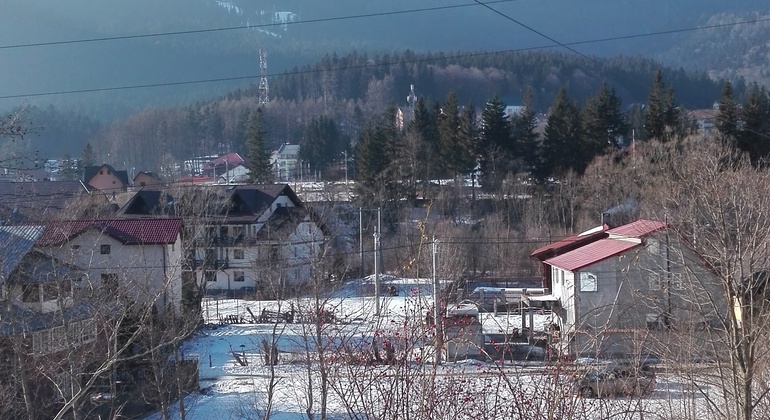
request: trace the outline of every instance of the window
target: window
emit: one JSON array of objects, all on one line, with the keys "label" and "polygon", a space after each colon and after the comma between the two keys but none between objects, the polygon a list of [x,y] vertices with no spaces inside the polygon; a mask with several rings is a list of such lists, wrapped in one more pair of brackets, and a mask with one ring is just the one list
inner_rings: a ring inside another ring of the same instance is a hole
[{"label": "window", "polygon": [[660,315],[655,313],[648,313],[646,316],[646,322],[648,330],[663,330],[663,324]]},{"label": "window", "polygon": [[580,272],[580,292],[596,292],[598,287],[597,282],[597,275],[587,272]]},{"label": "window", "polygon": [[649,282],[649,289],[652,290],[661,290],[661,283],[660,276],[657,274],[651,274],[648,280]]},{"label": "window", "polygon": [[244,258],[244,250],[242,249],[234,249],[233,252],[233,258],[239,260],[245,259]]},{"label": "window", "polygon": [[71,245],[71,250],[75,251],[78,250],[79,250],[80,246],[81,245]]},{"label": "window", "polygon": [[203,272],[204,279],[208,282],[215,282],[217,281],[216,277],[216,273],[215,271],[207,270]]},{"label": "window", "polygon": [[244,282],[245,280],[245,273],[242,271],[235,271],[234,274],[234,281],[237,282]]},{"label": "window", "polygon": [[664,274],[651,274],[649,278],[649,290],[661,290],[665,288],[669,290],[684,290],[685,288],[682,273],[672,273],[668,274],[662,273]]},{"label": "window", "polygon": [[671,273],[671,288],[674,290],[684,290],[685,288],[684,286],[683,277],[681,273]]},{"label": "window", "polygon": [[36,284],[32,285],[24,285],[22,291],[22,302],[40,302],[40,293],[39,286]]},{"label": "window", "polygon": [[111,246],[108,244],[104,245],[101,245],[100,249],[100,253],[103,255],[106,255],[111,253]]},{"label": "window", "polygon": [[111,292],[117,292],[118,286],[118,275],[114,273],[105,273],[101,275],[101,284],[104,291]]}]

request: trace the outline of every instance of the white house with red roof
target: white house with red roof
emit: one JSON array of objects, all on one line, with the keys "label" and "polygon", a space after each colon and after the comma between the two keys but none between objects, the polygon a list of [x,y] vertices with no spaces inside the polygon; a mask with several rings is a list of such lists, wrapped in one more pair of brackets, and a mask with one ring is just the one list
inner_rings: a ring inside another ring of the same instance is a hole
[{"label": "white house with red roof", "polygon": [[77,286],[98,293],[132,300],[155,303],[160,313],[169,308],[180,309],[182,302],[182,248],[180,236],[183,221],[178,218],[145,218],[138,219],[83,220],[75,221],[56,221],[42,223],[44,230],[36,242],[36,248],[53,257],[84,269],[86,274]]},{"label": "white house with red roof", "polygon": [[721,286],[714,275],[677,234],[663,222],[642,219],[616,228],[601,227],[536,250],[532,256],[541,259],[550,281],[551,295],[545,300],[552,302],[554,311],[560,317],[558,351],[575,356],[659,353],[662,348],[671,348],[672,331],[690,331],[701,337],[687,344],[707,352],[706,331],[716,322],[716,310],[725,311],[730,307],[726,303],[718,304],[714,297],[722,295]]}]

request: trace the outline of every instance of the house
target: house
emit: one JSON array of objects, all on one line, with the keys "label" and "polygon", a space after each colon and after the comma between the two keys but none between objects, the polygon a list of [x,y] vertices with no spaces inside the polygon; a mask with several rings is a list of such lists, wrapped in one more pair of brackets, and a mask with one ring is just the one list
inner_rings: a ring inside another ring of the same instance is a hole
[{"label": "house", "polygon": [[184,240],[186,266],[183,275],[187,282],[199,283],[207,292],[232,294],[256,291],[275,293],[277,288],[297,288],[309,282],[314,264],[321,254],[325,238],[323,227],[312,211],[308,210],[287,184],[266,184],[262,185],[221,185],[173,190],[156,190],[146,189],[138,192],[119,212],[125,217],[135,217],[159,214],[172,214],[186,218]]},{"label": "house", "polygon": [[[106,354],[105,340],[99,338],[99,326],[93,306],[77,297],[75,286],[85,275],[83,270],[36,250],[36,243],[45,229],[41,226],[0,226],[0,254],[3,258],[0,270],[0,368],[0,385],[3,390],[3,403],[0,407],[0,416],[11,418],[24,412],[31,418],[50,418],[59,408],[58,402],[80,389],[80,381],[100,363],[100,355]],[[33,400],[34,404],[25,406],[24,399]]]},{"label": "house", "polygon": [[36,241],[36,248],[48,256],[75,266],[84,268],[86,274],[77,286],[93,293],[116,297],[136,302],[154,303],[161,315],[169,309],[178,311],[183,305],[181,268],[182,264],[182,246],[181,239],[182,221],[178,218],[155,218],[123,219],[109,219],[42,222],[43,231]]},{"label": "house", "polygon": [[715,108],[705,109],[698,109],[687,112],[686,119],[695,126],[699,133],[704,134],[709,134],[713,132],[716,126],[715,123],[719,113],[718,104],[715,104]]},{"label": "house", "polygon": [[156,173],[152,172],[147,172],[141,171],[133,178],[133,186],[138,187],[153,186],[158,185],[161,183],[160,179]]},{"label": "house", "polygon": [[[558,318],[558,339],[553,343],[555,350],[575,356],[611,354],[635,354],[671,352],[677,345],[687,345],[690,351],[708,351],[709,329],[715,324],[716,316],[729,308],[727,302],[720,302],[721,286],[716,277],[688,245],[663,222],[642,219],[625,225],[613,228],[601,227],[536,250],[532,256],[542,261],[546,280],[551,283],[551,295],[532,299],[550,303]],[[682,340],[686,332],[690,340]]]},{"label": "house", "polygon": [[119,171],[107,164],[99,166],[88,166],[84,168],[83,183],[103,192],[125,192],[129,185],[129,181],[127,171],[123,170]]},{"label": "house", "polygon": [[286,181],[295,180],[300,178],[300,168],[299,153],[300,149],[299,145],[295,145],[286,143],[288,144],[282,144],[277,151],[273,152],[271,159],[271,163],[272,167],[276,173],[276,178],[280,181]]},{"label": "house", "polygon": [[245,161],[238,153],[230,152],[219,156],[203,164],[201,169],[203,176],[217,177],[228,172],[232,168],[245,164]]},{"label": "house", "polygon": [[545,262],[545,260],[578,248],[585,245],[608,236],[606,232],[610,227],[605,224],[579,234],[567,237],[560,240],[544,246],[533,251],[530,255],[531,258],[539,260],[542,266],[542,287],[552,290],[552,273]]},{"label": "house", "polygon": [[63,218],[73,203],[82,202],[84,198],[96,190],[92,187],[79,181],[40,181],[36,182],[3,182],[0,186],[0,224],[16,224],[24,222],[56,218]]},{"label": "house", "polygon": [[238,166],[231,168],[225,173],[219,176],[217,180],[217,184],[233,184],[244,183],[248,181],[249,169],[242,165],[238,165]]}]

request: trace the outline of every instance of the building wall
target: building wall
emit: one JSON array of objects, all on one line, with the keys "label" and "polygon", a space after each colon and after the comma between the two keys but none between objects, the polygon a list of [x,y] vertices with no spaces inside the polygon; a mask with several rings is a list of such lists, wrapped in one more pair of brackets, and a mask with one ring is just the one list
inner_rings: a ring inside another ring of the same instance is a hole
[{"label": "building wall", "polygon": [[[158,244],[152,245],[125,245],[111,237],[100,233],[93,228],[59,246],[47,248],[49,252],[55,257],[73,264],[86,270],[88,276],[75,287],[89,287],[98,288],[107,287],[102,280],[104,275],[116,275],[118,280],[118,292],[129,298],[147,302],[155,302],[161,313],[168,304],[178,308],[181,303],[181,243],[178,237],[175,243],[171,245]],[[102,255],[102,246],[109,246],[109,253]]]},{"label": "building wall", "polygon": [[134,180],[134,186],[136,187],[151,186],[156,185],[159,183],[158,179],[149,175],[145,173],[139,173]]},{"label": "building wall", "polygon": [[[577,353],[591,353],[597,349],[605,353],[653,352],[710,352],[708,340],[703,339],[706,330],[715,324],[716,311],[725,312],[730,307],[719,300],[725,297],[718,280],[700,261],[689,248],[681,246],[676,239],[668,238],[668,245],[664,236],[649,238],[645,247],[635,249],[584,268],[575,274],[577,280],[583,271],[597,274],[597,292],[581,292],[578,279],[575,284],[579,335],[575,339],[573,350]],[[674,350],[681,345],[682,349]]]},{"label": "building wall", "polygon": [[126,189],[127,186],[112,172],[104,167],[89,181],[89,185],[90,185],[98,190],[108,192],[113,191],[118,192]]}]

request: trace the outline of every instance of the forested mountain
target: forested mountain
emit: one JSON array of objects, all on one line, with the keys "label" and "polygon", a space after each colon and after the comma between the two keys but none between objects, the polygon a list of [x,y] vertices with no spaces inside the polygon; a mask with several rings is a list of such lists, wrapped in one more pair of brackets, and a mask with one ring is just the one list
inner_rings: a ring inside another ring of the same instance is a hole
[{"label": "forested mountain", "polygon": [[[455,93],[458,107],[472,105],[480,111],[495,94],[507,105],[522,105],[527,90],[533,93],[529,104],[534,112],[548,112],[559,90],[564,89],[569,98],[581,105],[596,94],[604,83],[617,94],[619,109],[625,112],[634,104],[646,102],[658,66],[654,61],[637,58],[589,59],[573,55],[545,52],[532,52],[497,54],[420,54],[406,52],[401,54],[371,55],[357,53],[326,57],[315,65],[295,69],[272,79],[271,88],[272,97],[263,117],[267,145],[273,149],[282,143],[302,143],[309,123],[320,116],[330,117],[339,128],[339,135],[349,143],[357,141],[365,126],[374,118],[380,118],[389,104],[405,108],[410,84],[415,84],[418,95],[430,110],[434,110],[450,91]],[[246,152],[248,116],[258,107],[258,88],[235,91],[218,99],[177,108],[150,108],[109,125],[89,140],[101,157],[121,166],[158,170],[163,162],[177,162],[193,156],[233,150],[242,153]],[[719,98],[721,85],[702,74],[688,74],[680,70],[665,70],[665,83],[676,91],[676,105],[691,108],[709,107]],[[745,95],[745,86],[736,86],[735,95],[741,101]],[[343,148],[336,148],[334,159],[338,160]]]},{"label": "forested mountain", "polygon": [[[770,13],[766,11],[747,13],[719,13],[709,18],[704,24],[713,28],[692,32],[680,41],[672,45],[670,49],[660,55],[660,59],[667,63],[678,63],[690,69],[709,72],[712,77],[733,80],[743,78],[751,82],[757,82],[766,86],[770,84],[770,68],[767,61],[770,56],[770,45],[767,41],[770,37]],[[729,26],[730,23],[739,21],[753,22],[750,24]]]},{"label": "forested mountain", "polygon": [[[106,1],[6,0],[0,18],[0,110],[26,103],[44,106],[77,104],[91,118],[107,120],[150,106],[186,104],[250,85],[259,74],[258,49],[268,49],[269,73],[274,74],[296,66],[308,65],[328,54],[346,55],[354,49],[372,55],[392,51],[491,51],[554,48],[555,42],[578,43],[569,47],[586,55],[609,56],[619,54],[651,56],[670,49],[685,37],[656,33],[698,26],[717,13],[741,13],[759,10],[757,2],[725,2],[713,0],[666,1],[594,0],[579,2],[564,0],[496,0],[487,3],[491,9],[466,0],[436,0],[372,2],[354,0],[230,1],[218,0]],[[668,65],[689,68],[685,60],[669,60]],[[731,44],[722,51],[741,51],[741,44]],[[111,90],[117,88],[153,85],[149,87]],[[572,54],[567,49],[559,46],[555,50]],[[73,91],[78,93],[50,95],[46,94]],[[684,53],[672,57],[691,57]],[[719,34],[733,30],[729,26]]]}]

